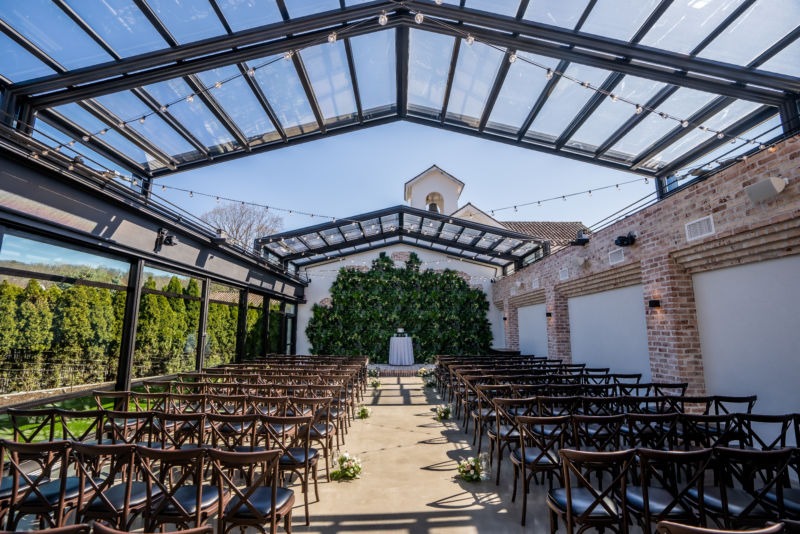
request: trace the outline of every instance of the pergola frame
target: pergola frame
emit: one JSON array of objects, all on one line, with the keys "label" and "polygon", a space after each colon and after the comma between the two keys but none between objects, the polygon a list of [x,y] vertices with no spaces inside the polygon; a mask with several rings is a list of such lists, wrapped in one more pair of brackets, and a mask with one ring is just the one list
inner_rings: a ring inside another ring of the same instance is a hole
[{"label": "pergola frame", "polygon": [[[800,26],[778,40],[747,66],[737,66],[696,56],[756,2],[746,0],[705,37],[688,55],[638,44],[672,2],[662,0],[628,42],[584,32],[581,27],[598,2],[590,1],[573,30],[522,19],[529,2],[521,1],[514,17],[480,11],[460,5],[438,5],[432,1],[414,0],[402,1],[378,0],[350,7],[340,0],[340,9],[292,19],[283,0],[275,0],[284,21],[241,31],[233,31],[216,0],[208,0],[227,34],[181,45],[145,0],[133,1],[168,45],[165,49],[123,58],[65,2],[57,0],[56,5],[115,60],[69,71],[14,28],[0,19],[0,31],[58,73],[34,80],[2,83],[4,120],[27,132],[38,114],[67,135],[81,140],[88,133],[66,117],[56,115],[50,108],[76,102],[142,150],[154,156],[162,165],[148,169],[108,144],[91,137],[88,146],[136,176],[154,178],[226,160],[398,120],[405,120],[656,178],[659,195],[664,192],[663,179],[727,142],[728,138],[709,140],[655,169],[643,164],[692,130],[677,126],[628,162],[618,158],[608,151],[681,86],[720,96],[688,119],[699,124],[739,98],[760,104],[759,110],[725,130],[726,135],[737,135],[756,118],[764,120],[779,113],[785,136],[800,128],[800,78],[758,69],[762,64],[800,37]],[[509,62],[500,63],[476,128],[446,119],[462,38],[468,34],[492,46],[515,52],[525,52],[560,60],[557,71],[562,73],[572,63],[608,70],[608,76],[553,142],[526,137],[526,133],[549,99],[560,77],[549,79],[518,132],[509,134],[486,127],[509,70]],[[318,129],[289,136],[268,99],[246,70],[248,61],[302,49],[325,40],[332,30],[342,35],[356,110],[354,121],[328,126],[301,56],[293,53],[291,60]],[[442,108],[434,115],[409,109],[409,35],[411,27],[455,37]],[[395,31],[396,101],[391,108],[365,116],[350,38],[379,31]],[[648,102],[642,102],[645,112],[632,116],[593,151],[570,147],[566,144],[627,74],[667,84]],[[195,73],[223,66],[236,66],[278,134],[276,140],[252,145],[235,121],[205,88]],[[228,152],[211,151],[148,93],[144,86],[173,79],[183,79],[232,138],[236,146]],[[120,127],[118,118],[92,99],[129,89],[200,155],[187,161],[166,152],[129,128]],[[385,10],[387,22],[381,26],[375,15]],[[424,13],[425,24],[416,24],[415,13]]]}]

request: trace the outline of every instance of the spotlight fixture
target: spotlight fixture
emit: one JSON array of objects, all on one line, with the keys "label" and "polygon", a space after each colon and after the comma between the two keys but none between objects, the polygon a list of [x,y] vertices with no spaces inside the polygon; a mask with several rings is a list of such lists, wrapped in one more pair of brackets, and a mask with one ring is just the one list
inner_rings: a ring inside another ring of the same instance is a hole
[{"label": "spotlight fixture", "polygon": [[633,232],[629,232],[626,236],[619,236],[614,240],[615,245],[621,247],[625,247],[630,246],[634,244],[636,240],[636,236]]},{"label": "spotlight fixture", "polygon": [[178,239],[174,234],[170,234],[166,228],[160,228],[157,235],[154,250],[157,254],[161,250],[163,246],[176,246],[178,243]]},{"label": "spotlight fixture", "polygon": [[570,241],[570,245],[575,246],[584,246],[589,243],[590,239],[585,233],[584,229],[577,230],[576,240]]}]

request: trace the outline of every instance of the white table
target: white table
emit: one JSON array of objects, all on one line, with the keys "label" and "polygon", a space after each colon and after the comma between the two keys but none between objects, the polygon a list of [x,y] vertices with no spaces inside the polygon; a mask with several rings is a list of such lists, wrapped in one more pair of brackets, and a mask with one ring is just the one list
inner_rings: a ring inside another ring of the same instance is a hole
[{"label": "white table", "polygon": [[393,336],[390,338],[389,357],[389,365],[413,365],[414,361],[412,338],[409,336]]}]

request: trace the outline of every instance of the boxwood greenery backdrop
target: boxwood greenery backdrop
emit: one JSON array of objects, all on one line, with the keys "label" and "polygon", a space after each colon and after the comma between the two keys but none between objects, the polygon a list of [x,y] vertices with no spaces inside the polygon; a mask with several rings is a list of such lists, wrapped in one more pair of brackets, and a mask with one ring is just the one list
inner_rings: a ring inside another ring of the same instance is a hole
[{"label": "boxwood greenery backdrop", "polygon": [[488,351],[492,338],[487,313],[490,306],[482,290],[470,288],[465,280],[454,271],[435,272],[430,270],[420,271],[420,260],[413,252],[403,268],[396,268],[393,261],[382,253],[368,271],[347,268],[341,269],[331,288],[331,306],[314,304],[306,332],[314,354],[348,354],[369,355],[374,362],[387,362],[389,338],[401,327],[413,338],[416,362],[429,361],[435,354],[482,354]]}]

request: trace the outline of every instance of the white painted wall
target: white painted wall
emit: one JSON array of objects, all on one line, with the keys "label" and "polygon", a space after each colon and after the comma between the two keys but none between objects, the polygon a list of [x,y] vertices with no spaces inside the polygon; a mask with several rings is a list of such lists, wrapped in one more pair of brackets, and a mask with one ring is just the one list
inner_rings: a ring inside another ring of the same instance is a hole
[{"label": "white painted wall", "polygon": [[800,310],[800,255],[697,274],[693,278],[697,312],[707,390],[709,394],[759,395],[754,411],[760,413],[800,412]]},{"label": "white painted wall", "polygon": [[437,192],[443,196],[443,214],[449,214],[455,211],[458,207],[458,199],[460,195],[460,185],[451,178],[440,171],[440,170],[433,168],[426,174],[422,176],[412,185],[410,198],[407,199],[411,207],[427,210],[426,199],[427,195],[433,192]]},{"label": "white painted wall", "polygon": [[568,299],[568,308],[570,320],[570,339],[573,363],[585,362],[588,367],[609,367],[612,372],[642,373],[642,382],[649,381],[651,377],[643,292],[641,285],[627,287]]},{"label": "white painted wall", "polygon": [[[499,270],[489,267],[453,258],[441,253],[404,244],[397,244],[349,256],[340,262],[336,261],[311,267],[307,271],[311,281],[305,292],[306,303],[298,306],[297,323],[297,341],[296,350],[297,354],[310,354],[310,344],[305,333],[308,322],[312,314],[312,305],[330,297],[330,288],[336,277],[340,268],[351,266],[364,266],[368,269],[382,251],[391,258],[393,252],[415,252],[422,262],[421,270],[429,269],[438,270],[450,269],[463,272],[473,277],[471,286],[480,286],[487,296],[490,306],[487,318],[490,322],[493,339],[492,347],[504,348],[502,311],[496,308],[489,297],[491,279],[499,275]],[[405,262],[395,262],[397,267],[403,267]]]},{"label": "white painted wall", "polygon": [[548,343],[546,310],[546,306],[543,302],[542,304],[520,307],[518,310],[518,321],[520,352],[527,355],[532,354],[542,358],[548,356]]}]

